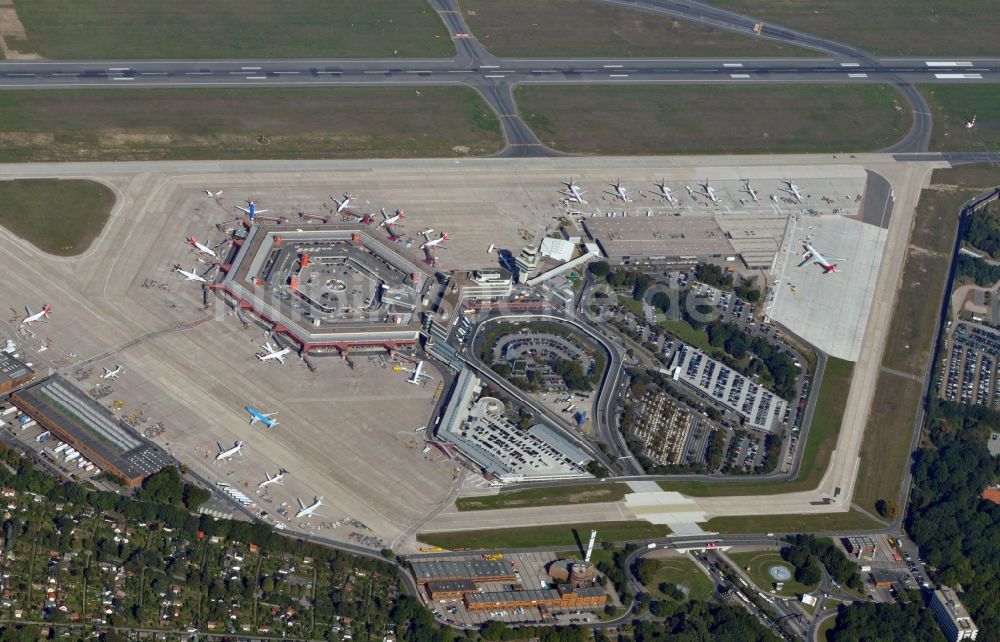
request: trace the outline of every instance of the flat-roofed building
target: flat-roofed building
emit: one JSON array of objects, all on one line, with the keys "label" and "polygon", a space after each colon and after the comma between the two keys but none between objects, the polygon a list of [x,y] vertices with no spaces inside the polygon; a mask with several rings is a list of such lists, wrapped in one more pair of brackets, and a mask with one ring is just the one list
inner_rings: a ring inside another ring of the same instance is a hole
[{"label": "flat-roofed building", "polygon": [[465,595],[478,592],[479,590],[476,584],[469,580],[448,580],[444,581],[426,581],[425,588],[431,600],[453,600],[463,598]]},{"label": "flat-roofed building", "polygon": [[0,351],[0,394],[6,393],[30,381],[35,375],[35,371],[22,361],[6,351]]},{"label": "flat-roofed building", "polygon": [[464,279],[457,279],[461,299],[472,298],[481,300],[486,299],[507,298],[512,294],[513,278],[511,272],[504,268],[487,268],[468,272]]},{"label": "flat-roofed building", "polygon": [[936,619],[946,638],[951,642],[962,640],[975,640],[978,635],[978,628],[973,621],[967,610],[960,601],[954,589],[943,587],[933,592],[932,609]]},{"label": "flat-roofed building", "polygon": [[607,595],[602,588],[575,588],[570,585],[560,585],[555,589],[537,589],[467,594],[464,598],[466,608],[470,611],[539,607],[551,610],[584,609],[591,609],[603,607],[607,600]]},{"label": "flat-roofed building", "polygon": [[445,558],[438,558],[430,560],[420,560],[411,562],[411,570],[418,584],[425,584],[429,582],[466,581],[481,583],[490,582],[514,582],[517,578],[514,568],[508,560],[504,559],[494,560],[476,559],[468,560]]},{"label": "flat-roofed building", "polygon": [[734,253],[733,246],[714,217],[693,215],[673,217],[597,217],[583,219],[583,226],[611,263],[625,265],[671,263],[694,263],[702,259],[725,257]]}]

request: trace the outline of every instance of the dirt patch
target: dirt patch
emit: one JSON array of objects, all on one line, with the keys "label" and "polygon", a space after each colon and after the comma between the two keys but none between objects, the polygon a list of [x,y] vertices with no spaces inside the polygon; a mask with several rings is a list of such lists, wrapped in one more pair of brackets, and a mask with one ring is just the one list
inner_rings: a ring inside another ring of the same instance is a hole
[{"label": "dirt patch", "polygon": [[42,57],[36,54],[23,52],[11,46],[9,39],[24,41],[27,36],[25,29],[18,16],[12,0],[0,0],[0,49],[7,60],[36,60]]},{"label": "dirt patch", "polygon": [[33,146],[43,146],[55,144],[55,137],[51,134],[46,133],[24,132],[0,132],[0,145]]}]

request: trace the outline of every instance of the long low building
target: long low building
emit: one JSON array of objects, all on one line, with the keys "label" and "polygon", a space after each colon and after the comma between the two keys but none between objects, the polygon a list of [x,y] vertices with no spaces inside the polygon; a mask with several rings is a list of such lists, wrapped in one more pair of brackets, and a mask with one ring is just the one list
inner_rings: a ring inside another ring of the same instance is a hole
[{"label": "long low building", "polygon": [[35,372],[27,365],[11,354],[5,351],[0,351],[0,395],[28,382],[35,376]]},{"label": "long low building", "polygon": [[123,424],[109,411],[73,385],[56,375],[12,395],[11,399],[15,406],[33,419],[56,438],[68,444],[85,458],[105,471],[123,479],[130,488],[138,487],[144,479],[172,463],[168,454]]},{"label": "long low building", "polygon": [[608,596],[602,588],[575,588],[570,585],[559,585],[558,589],[536,589],[496,592],[472,593],[464,595],[465,607],[470,611],[540,607],[552,610],[561,610],[585,608],[592,609],[604,606]]},{"label": "long low building", "polygon": [[411,562],[411,569],[417,584],[425,584],[431,582],[454,582],[465,581],[482,583],[487,582],[514,582],[518,577],[511,563],[507,559],[491,560],[480,559],[464,560],[458,560],[446,558],[439,559],[415,561]]}]

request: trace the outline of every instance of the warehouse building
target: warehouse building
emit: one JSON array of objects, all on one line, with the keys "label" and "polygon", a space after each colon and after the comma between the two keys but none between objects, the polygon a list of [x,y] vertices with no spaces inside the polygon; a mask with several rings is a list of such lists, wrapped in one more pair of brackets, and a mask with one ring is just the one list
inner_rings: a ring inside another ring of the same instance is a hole
[{"label": "warehouse building", "polygon": [[27,365],[11,354],[5,351],[0,351],[0,394],[4,394],[28,382],[35,376],[35,372]]},{"label": "warehouse building", "polygon": [[560,586],[556,589],[540,589],[467,594],[464,598],[466,608],[470,611],[523,608],[543,608],[551,610],[588,609],[603,607],[607,600],[607,595],[602,588],[575,588],[568,584]]},{"label": "warehouse building", "polygon": [[425,584],[425,588],[431,600],[436,600],[441,601],[462,599],[466,595],[472,593],[476,593],[480,590],[474,582],[467,580],[455,580],[453,581],[430,581]]},{"label": "warehouse building", "polygon": [[513,582],[517,580],[517,576],[513,567],[507,559],[491,560],[480,559],[466,560],[437,559],[425,561],[413,561],[410,566],[417,584],[426,584],[430,582],[445,582],[466,581],[482,583],[489,582]]},{"label": "warehouse building", "polygon": [[156,445],[148,442],[118,420],[112,413],[71,384],[57,375],[28,388],[14,393],[11,398],[12,403],[55,437],[80,452],[82,457],[92,462],[102,470],[123,479],[130,488],[138,487],[144,479],[172,463],[170,457]]}]

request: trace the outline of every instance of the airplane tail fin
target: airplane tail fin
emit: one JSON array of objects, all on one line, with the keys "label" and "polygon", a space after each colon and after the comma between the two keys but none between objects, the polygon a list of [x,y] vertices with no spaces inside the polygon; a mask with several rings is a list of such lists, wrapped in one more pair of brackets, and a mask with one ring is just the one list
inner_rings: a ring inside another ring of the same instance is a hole
[{"label": "airplane tail fin", "polygon": [[833,273],[837,271],[837,264],[832,264],[824,269],[825,273]]},{"label": "airplane tail fin", "polygon": [[447,233],[442,233],[442,237],[441,235],[442,240],[448,240],[449,238]]},{"label": "airplane tail fin", "polygon": [[52,310],[51,306],[47,304],[43,307],[43,313],[45,317],[48,317]]}]

